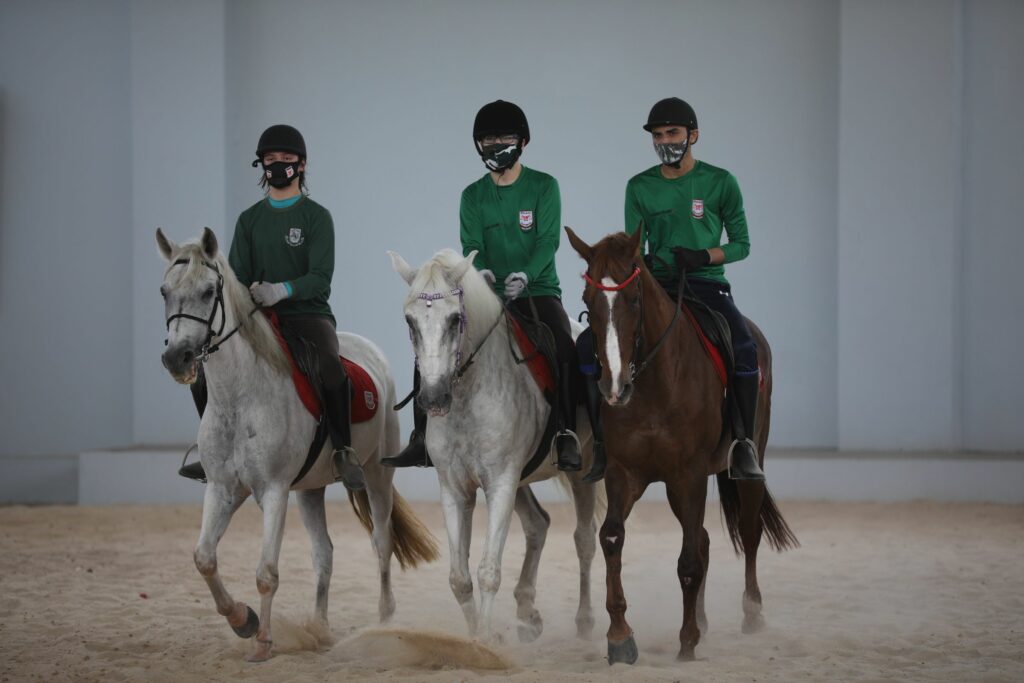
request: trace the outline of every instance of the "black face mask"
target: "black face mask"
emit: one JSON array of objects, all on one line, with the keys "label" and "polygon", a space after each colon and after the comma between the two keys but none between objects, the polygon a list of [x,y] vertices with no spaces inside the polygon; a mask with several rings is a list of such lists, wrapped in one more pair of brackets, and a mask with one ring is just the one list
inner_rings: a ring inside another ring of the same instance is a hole
[{"label": "black face mask", "polygon": [[280,190],[290,185],[292,181],[300,176],[300,170],[301,160],[291,162],[277,161],[268,165],[263,163],[265,177],[269,185]]},{"label": "black face mask", "polygon": [[522,150],[519,142],[510,144],[504,143],[497,143],[485,145],[478,143],[479,152],[485,165],[489,170],[499,172],[506,170],[514,165],[521,155]]},{"label": "black face mask", "polygon": [[681,143],[655,143],[654,146],[657,154],[662,163],[670,166],[674,168],[679,168],[681,161],[685,155],[689,145],[688,139]]}]

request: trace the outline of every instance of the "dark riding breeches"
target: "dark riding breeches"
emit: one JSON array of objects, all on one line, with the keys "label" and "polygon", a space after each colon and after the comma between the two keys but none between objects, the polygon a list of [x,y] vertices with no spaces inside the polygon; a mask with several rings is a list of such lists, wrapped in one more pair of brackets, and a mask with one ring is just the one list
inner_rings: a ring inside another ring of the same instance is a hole
[{"label": "dark riding breeches", "polygon": [[330,318],[324,316],[306,315],[294,315],[279,317],[280,325],[316,345],[320,371],[324,387],[327,392],[340,390],[345,384],[347,377],[343,366],[339,358],[339,350],[335,327]]},{"label": "dark riding breeches", "polygon": [[730,284],[704,279],[691,277],[687,279],[687,286],[699,300],[715,311],[723,315],[730,328],[735,365],[736,374],[752,374],[758,371],[757,350],[756,343],[744,318],[734,303]]}]

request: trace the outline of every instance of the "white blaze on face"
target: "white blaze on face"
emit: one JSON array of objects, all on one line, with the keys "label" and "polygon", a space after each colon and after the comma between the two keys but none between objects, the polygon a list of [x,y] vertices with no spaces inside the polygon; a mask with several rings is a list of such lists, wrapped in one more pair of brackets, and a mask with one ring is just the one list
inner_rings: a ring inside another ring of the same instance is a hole
[{"label": "white blaze on face", "polygon": [[[613,314],[614,303],[618,292],[614,291],[604,291],[609,308],[605,347],[609,371],[611,378],[611,394],[612,400],[616,400],[622,390],[622,369],[621,356],[618,337]],[[602,284],[606,287],[615,287],[619,284],[607,276],[602,279]]]}]

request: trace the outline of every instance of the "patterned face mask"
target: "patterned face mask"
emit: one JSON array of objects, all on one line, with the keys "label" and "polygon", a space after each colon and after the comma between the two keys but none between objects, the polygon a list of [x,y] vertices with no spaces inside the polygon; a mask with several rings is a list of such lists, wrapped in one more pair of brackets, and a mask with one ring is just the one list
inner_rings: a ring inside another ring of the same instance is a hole
[{"label": "patterned face mask", "polygon": [[483,145],[478,143],[479,152],[485,165],[492,171],[502,171],[511,167],[519,159],[522,150],[518,142],[511,144],[503,143],[499,143]]},{"label": "patterned face mask", "polygon": [[688,147],[688,140],[681,143],[655,143],[654,146],[656,153],[663,164],[678,168],[682,159],[685,155]]},{"label": "patterned face mask", "polygon": [[270,164],[263,164],[265,176],[268,182],[272,187],[280,189],[288,186],[295,178],[299,177],[301,160],[291,162],[277,161]]}]

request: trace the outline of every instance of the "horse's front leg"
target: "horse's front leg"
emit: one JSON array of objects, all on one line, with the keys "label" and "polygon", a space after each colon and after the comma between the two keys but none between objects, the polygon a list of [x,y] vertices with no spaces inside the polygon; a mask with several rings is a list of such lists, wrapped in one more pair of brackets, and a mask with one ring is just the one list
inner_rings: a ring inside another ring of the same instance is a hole
[{"label": "horse's front leg", "polygon": [[695,648],[700,638],[700,631],[697,621],[697,606],[698,598],[705,576],[706,564],[702,555],[703,522],[707,488],[707,477],[697,475],[672,484],[666,483],[667,496],[672,510],[680,522],[683,532],[683,543],[677,566],[677,573],[683,593],[683,623],[679,633],[680,647],[678,659],[687,661],[695,659]]},{"label": "horse's front leg", "polygon": [[515,500],[515,510],[521,521],[526,541],[526,550],[519,580],[513,593],[517,602],[518,635],[521,642],[531,642],[541,635],[543,628],[543,621],[535,606],[536,585],[540,556],[543,549],[550,524],[550,518],[540,505],[529,486],[523,486],[517,489]]},{"label": "horse's front leg", "polygon": [[580,568],[580,590],[578,611],[575,620],[577,627],[577,637],[587,640],[591,637],[595,621],[591,601],[591,568],[593,559],[596,553],[596,523],[594,517],[596,502],[596,489],[594,484],[584,483],[581,476],[575,475],[570,477],[577,522],[574,537]]},{"label": "horse's front leg", "polygon": [[452,591],[464,614],[470,635],[475,637],[478,627],[478,617],[474,599],[472,579],[469,568],[469,551],[472,532],[472,520],[476,498],[475,491],[468,492],[456,487],[442,477],[440,483],[442,507],[449,541],[450,559],[450,575],[449,580]]},{"label": "horse's front leg", "polygon": [[642,494],[645,486],[636,486],[625,470],[612,459],[605,477],[608,504],[606,516],[599,532],[599,537],[606,564],[606,606],[610,619],[607,635],[609,665],[620,662],[632,664],[638,660],[638,648],[631,628],[625,617],[627,603],[621,579],[622,559],[625,537],[625,523],[636,501]]},{"label": "horse's front leg", "polygon": [[216,550],[217,546],[227,527],[233,514],[247,497],[244,491],[233,491],[221,485],[210,483],[205,488],[201,533],[194,554],[195,565],[207,584],[213,597],[219,614],[225,617],[237,635],[243,638],[248,638],[255,634],[258,627],[258,618],[253,610],[241,602],[236,602],[223,585],[218,570]]},{"label": "horse's front leg", "polygon": [[256,650],[246,659],[251,662],[264,661],[270,658],[272,646],[271,619],[272,602],[278,586],[278,563],[286,515],[288,496],[288,485],[276,484],[266,488],[258,500],[263,512],[263,532],[260,562],[256,576],[257,589],[261,597],[260,622],[256,640]]},{"label": "horse's front leg", "polygon": [[518,485],[518,476],[508,481],[497,481],[489,490],[485,490],[488,510],[488,530],[481,561],[478,567],[477,578],[481,594],[480,614],[482,622],[484,639],[489,640],[493,639],[491,618],[494,599],[501,582],[501,562],[509,528]]}]

